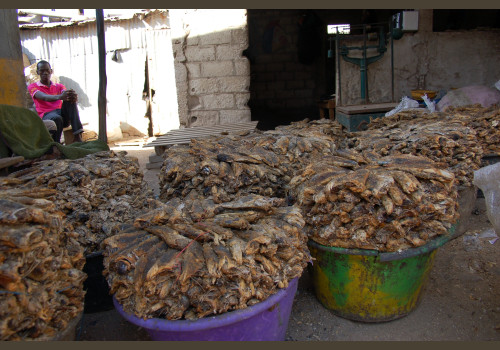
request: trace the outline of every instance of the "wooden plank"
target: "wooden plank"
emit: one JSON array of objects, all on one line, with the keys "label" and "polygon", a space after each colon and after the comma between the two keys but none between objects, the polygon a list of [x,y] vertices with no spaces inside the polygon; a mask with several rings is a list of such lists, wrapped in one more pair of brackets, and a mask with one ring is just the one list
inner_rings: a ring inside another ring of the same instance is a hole
[{"label": "wooden plank", "polygon": [[255,129],[255,128],[259,121],[251,121],[253,122],[230,124],[224,124],[209,126],[203,126],[188,128],[172,130],[143,146],[144,147],[153,147],[157,146],[189,143],[193,139],[198,139],[213,136],[218,136],[224,133],[243,132]]},{"label": "wooden plank", "polygon": [[382,112],[386,112],[391,110],[395,108],[399,103],[379,103],[377,104],[356,105],[344,106],[337,106],[336,109],[339,112],[346,114],[356,114],[367,113]]},{"label": "wooden plank", "polygon": [[23,161],[24,161],[24,157],[20,156],[14,156],[16,157],[12,157],[0,158],[0,169],[6,168],[10,166],[14,165]]}]

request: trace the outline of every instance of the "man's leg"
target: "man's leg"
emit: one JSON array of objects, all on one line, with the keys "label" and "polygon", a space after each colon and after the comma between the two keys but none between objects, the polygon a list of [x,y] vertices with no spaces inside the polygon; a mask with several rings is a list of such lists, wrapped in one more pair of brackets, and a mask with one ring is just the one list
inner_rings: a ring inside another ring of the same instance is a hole
[{"label": "man's leg", "polygon": [[54,141],[60,143],[61,136],[63,131],[63,118],[61,115],[61,109],[57,109],[50,112],[45,113],[42,119],[43,120],[49,120],[53,121],[56,125],[57,129],[55,132],[51,132],[51,136],[53,137]]},{"label": "man's leg", "polygon": [[75,142],[80,142],[82,141],[81,137],[81,133],[83,133],[83,127],[79,115],[77,104],[75,103],[64,101],[61,109],[61,113],[63,120],[63,127],[67,127],[67,126],[71,125],[74,136]]}]

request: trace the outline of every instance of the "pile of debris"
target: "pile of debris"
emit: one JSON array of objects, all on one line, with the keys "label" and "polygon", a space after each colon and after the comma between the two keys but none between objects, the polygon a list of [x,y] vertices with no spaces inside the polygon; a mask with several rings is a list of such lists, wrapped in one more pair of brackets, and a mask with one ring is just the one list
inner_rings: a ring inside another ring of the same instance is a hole
[{"label": "pile of debris", "polygon": [[183,200],[176,198],[137,218],[135,223],[116,235],[103,241],[105,274],[110,286],[110,291],[126,311],[142,318],[195,319],[210,315],[248,307],[266,299],[280,288],[286,288],[290,280],[299,277],[310,258],[306,245],[307,237],[303,232],[304,221],[299,209],[293,206],[285,206],[285,199],[263,197],[258,195],[249,195],[230,202],[216,204],[212,199]]},{"label": "pile of debris", "polygon": [[4,180],[17,184],[20,188],[29,189],[34,192],[42,191],[47,188],[56,189],[57,193],[54,202],[57,208],[66,214],[66,219],[78,236],[78,240],[85,250],[85,255],[97,251],[103,239],[116,233],[120,224],[133,221],[137,215],[144,211],[154,208],[155,202],[150,200],[152,193],[143,177],[137,158],[127,156],[125,152],[104,151],[73,160],[65,159],[56,159],[34,163],[32,167],[13,173]]},{"label": "pile of debris", "polygon": [[426,158],[407,155],[397,155],[378,158],[373,162],[370,158],[357,155],[356,160],[352,157],[350,166],[341,166],[338,157],[325,159],[311,164],[300,174],[291,180],[299,205],[303,211],[306,224],[305,229],[310,239],[322,245],[349,248],[374,249],[383,252],[397,251],[420,246],[439,235],[445,235],[457,218],[457,192],[452,173],[439,168],[439,165]]},{"label": "pile of debris", "polygon": [[16,189],[2,184],[0,194],[0,229],[2,233],[0,237],[0,300],[0,340],[49,340],[66,329],[67,325],[83,311],[84,296],[83,285],[86,275],[82,270],[84,263],[83,250],[73,236],[70,227],[66,224],[63,213],[58,211],[52,200],[57,196],[56,189]]}]

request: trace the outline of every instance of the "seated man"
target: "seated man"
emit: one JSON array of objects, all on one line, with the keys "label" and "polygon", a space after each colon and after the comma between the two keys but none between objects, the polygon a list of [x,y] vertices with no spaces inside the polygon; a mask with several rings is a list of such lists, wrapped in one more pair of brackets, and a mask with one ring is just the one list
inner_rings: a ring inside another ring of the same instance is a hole
[{"label": "seated man", "polygon": [[37,63],[37,73],[40,77],[40,81],[33,83],[28,86],[28,90],[33,99],[38,114],[44,121],[49,120],[55,122],[57,129],[55,133],[50,132],[55,142],[59,142],[64,128],[71,125],[75,142],[82,142],[81,135],[83,131],[82,123],[81,123],[77,106],[77,94],[73,89],[67,90],[63,84],[58,84],[51,82],[50,78],[52,74],[52,70],[50,64],[43,60]]}]

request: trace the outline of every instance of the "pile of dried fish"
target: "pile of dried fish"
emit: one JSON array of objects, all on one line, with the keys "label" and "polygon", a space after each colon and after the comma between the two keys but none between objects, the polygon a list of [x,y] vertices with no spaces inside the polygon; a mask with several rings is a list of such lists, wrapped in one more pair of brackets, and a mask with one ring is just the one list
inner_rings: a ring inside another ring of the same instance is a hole
[{"label": "pile of dried fish", "polygon": [[152,197],[152,192],[144,180],[137,158],[126,156],[126,152],[105,151],[89,155],[76,160],[62,159],[50,160],[36,163],[31,167],[12,174],[4,180],[18,183],[19,188],[30,189],[35,192],[49,187],[58,190],[54,200],[57,208],[66,214],[68,222],[73,225],[74,230],[78,235],[78,240],[85,249],[85,253],[90,253],[97,250],[103,239],[115,233],[119,224],[133,221],[137,215],[144,211],[152,208],[154,201],[150,201],[147,197]]},{"label": "pile of dried fish", "polygon": [[454,123],[459,122],[463,125],[471,128],[475,130],[478,144],[482,147],[484,155],[500,155],[500,106],[495,105],[488,107],[483,107],[480,105],[470,105],[472,106],[449,107],[443,112],[430,113],[413,110],[399,112],[389,117],[379,118],[372,120],[369,126],[370,129],[391,128],[400,127],[403,125],[421,125],[438,121],[449,122]]},{"label": "pile of dried fish", "polygon": [[484,155],[500,155],[500,106],[493,106],[485,108],[478,105],[473,106],[457,107],[448,107],[445,112],[454,118],[460,120],[466,125],[476,130],[477,134],[477,138],[483,150]]},{"label": "pile of dried fish", "polygon": [[332,153],[332,146],[340,133],[341,127],[335,122],[316,121],[311,123],[300,122],[271,131],[250,133],[243,135],[233,135],[222,137],[213,137],[200,140],[192,140],[190,144],[171,147],[164,154],[165,159],[160,174],[160,200],[166,201],[172,198],[186,198],[191,199],[210,197],[217,203],[226,202],[245,194],[258,194],[270,197],[286,197],[287,185],[294,173],[316,159]]},{"label": "pile of dried fish", "polygon": [[438,235],[446,234],[457,218],[457,193],[453,174],[443,169],[427,158],[408,155],[397,155],[371,159],[368,153],[364,156],[354,151],[339,151],[339,155],[350,157],[350,166],[346,158],[343,165],[340,156],[327,157],[316,163],[312,163],[291,181],[297,200],[303,211],[306,223],[305,230],[311,239],[322,245],[352,248],[372,249],[380,251],[395,251],[420,246]]},{"label": "pile of dried fish", "polygon": [[200,198],[192,201],[175,198],[136,219],[134,225],[122,225],[123,231],[103,241],[105,274],[110,286],[110,291],[126,311],[142,318],[193,319],[247,307],[266,299],[280,288],[286,288],[290,280],[300,276],[310,258],[306,245],[307,237],[303,232],[304,221],[299,209],[293,206],[285,206],[285,199],[263,197],[258,195],[249,195],[221,204],[216,204],[213,200]]},{"label": "pile of dried fish", "polygon": [[[439,119],[434,114],[413,119],[400,118],[411,114],[407,113],[389,117],[390,119],[383,122],[390,125],[374,129],[375,125],[379,127],[382,122],[371,123],[367,131],[352,134],[342,142],[340,147],[351,149],[361,152],[369,151],[379,156],[386,156],[396,154],[408,154],[428,157],[433,161],[445,163],[456,178],[457,184],[464,186],[472,186],[473,171],[479,169],[483,152],[476,136],[476,131],[459,120]],[[391,126],[390,121],[396,121]]]},{"label": "pile of dried fish", "polygon": [[84,299],[83,282],[86,276],[81,270],[85,261],[83,257],[83,250],[75,239],[65,222],[64,217],[49,198],[55,196],[55,189],[15,189],[2,186],[0,196],[0,340],[48,340],[67,327],[68,323],[82,312]]}]

